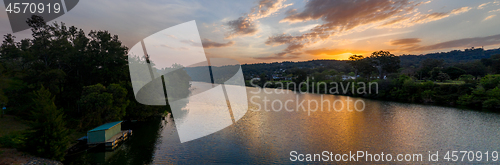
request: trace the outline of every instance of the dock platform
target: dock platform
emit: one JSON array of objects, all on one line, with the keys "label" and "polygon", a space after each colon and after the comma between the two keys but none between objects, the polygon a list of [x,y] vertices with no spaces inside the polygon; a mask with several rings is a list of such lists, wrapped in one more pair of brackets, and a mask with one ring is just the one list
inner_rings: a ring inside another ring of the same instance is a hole
[{"label": "dock platform", "polygon": [[130,130],[126,130],[124,131],[120,131],[122,132],[118,133],[109,139],[105,142],[105,146],[107,150],[113,150],[117,147],[119,143],[126,140],[132,135],[132,131]]}]

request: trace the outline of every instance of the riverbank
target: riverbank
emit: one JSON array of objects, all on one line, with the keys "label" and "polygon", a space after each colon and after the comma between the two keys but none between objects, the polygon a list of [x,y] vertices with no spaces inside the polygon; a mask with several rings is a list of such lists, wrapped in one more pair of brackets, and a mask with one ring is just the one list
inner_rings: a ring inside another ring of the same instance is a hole
[{"label": "riverbank", "polygon": [[24,123],[23,122],[16,119],[15,116],[9,115],[4,115],[4,117],[2,118],[0,118],[0,137],[12,133],[12,132],[21,131],[28,129],[29,127]]},{"label": "riverbank", "polygon": [[272,89],[287,89],[298,92],[304,92],[318,94],[327,94],[347,96],[377,100],[394,101],[405,103],[414,103],[428,105],[435,105],[451,107],[484,110],[500,112],[500,85],[495,88],[496,84],[500,81],[500,75],[488,75],[483,78],[484,79],[466,82],[462,81],[445,81],[447,82],[423,81],[416,80],[404,75],[402,75],[396,78],[367,81],[361,78],[358,80],[352,79],[341,81],[334,81],[330,80],[322,81],[316,81],[308,79],[306,82],[299,83],[290,81],[274,81],[251,83],[247,80],[246,85],[252,87],[257,87],[261,86]]},{"label": "riverbank", "polygon": [[[328,151],[334,153],[346,153],[360,151],[365,151],[372,154],[376,153],[393,154],[393,159],[396,159],[396,154],[405,153],[428,155],[429,150],[434,154],[437,150],[441,156],[440,162],[427,162],[428,158],[419,162],[398,162],[404,164],[427,164],[431,163],[444,164],[448,163],[441,158],[449,149],[464,150],[493,151],[499,142],[495,135],[499,135],[499,114],[490,113],[439,106],[403,103],[360,98],[354,99],[346,96],[334,95],[323,95],[308,93],[301,94],[292,92],[274,93],[254,92],[260,89],[248,88],[247,97],[252,99],[259,95],[261,99],[253,99],[254,103],[248,104],[255,109],[250,110],[235,124],[205,137],[186,143],[179,143],[179,138],[175,130],[177,125],[173,121],[171,125],[164,124],[160,133],[161,140],[154,151],[153,163],[164,164],[232,164],[258,164],[291,163],[290,151],[296,151],[302,153],[316,153],[320,151]],[[316,108],[315,104],[307,101],[315,100],[320,103],[322,98],[332,103],[338,100],[345,103],[347,99],[356,100],[363,100],[367,107],[363,112],[343,110],[337,112],[331,105],[319,104],[316,112],[310,113],[301,109],[313,104],[312,109]],[[207,117],[201,115],[193,115],[197,111],[190,111],[187,117],[193,120],[203,120]],[[363,159],[356,164],[373,164],[374,161],[367,161]],[[280,108],[279,102],[284,103],[293,99],[293,103],[288,103],[285,110],[285,104]],[[218,110],[207,106],[198,105],[208,111]],[[258,110],[256,105],[262,105],[262,109]],[[334,161],[322,163],[343,163]],[[271,105],[274,100],[276,105]],[[273,88],[266,91],[274,91]],[[294,111],[286,111],[292,108]],[[273,107],[279,109],[275,111]]]},{"label": "riverbank", "polygon": [[18,151],[17,149],[9,148],[0,148],[0,165],[18,165],[16,164],[31,165],[41,164],[52,165],[62,165],[62,163],[58,161],[51,160],[30,155],[23,152]]}]

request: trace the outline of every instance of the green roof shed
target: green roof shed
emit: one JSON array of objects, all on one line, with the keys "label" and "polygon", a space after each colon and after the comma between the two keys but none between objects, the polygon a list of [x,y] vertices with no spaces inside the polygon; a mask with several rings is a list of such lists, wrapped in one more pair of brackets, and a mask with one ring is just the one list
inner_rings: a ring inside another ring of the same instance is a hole
[{"label": "green roof shed", "polygon": [[97,127],[87,132],[87,143],[89,144],[104,143],[115,135],[121,132],[121,125],[122,121],[117,121],[115,122],[107,123]]}]

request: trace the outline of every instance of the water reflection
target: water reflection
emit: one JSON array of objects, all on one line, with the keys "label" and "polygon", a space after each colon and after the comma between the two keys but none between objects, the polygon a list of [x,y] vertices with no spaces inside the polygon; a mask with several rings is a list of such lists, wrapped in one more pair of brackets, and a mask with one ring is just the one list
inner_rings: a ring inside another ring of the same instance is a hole
[{"label": "water reflection", "polygon": [[[277,111],[272,110],[273,105],[269,104],[264,107],[263,100],[253,99],[257,103],[262,104],[262,109],[267,107],[269,111],[255,111],[250,110],[235,124],[208,136],[184,143],[180,143],[175,123],[171,118],[159,126],[150,128],[159,130],[157,135],[148,134],[140,138],[134,129],[134,138],[145,139],[145,142],[131,141],[131,147],[127,149],[118,157],[113,156],[108,163],[113,164],[117,163],[124,164],[146,163],[161,164],[242,163],[246,164],[295,163],[290,161],[290,151],[296,151],[300,153],[320,153],[325,150],[335,153],[347,153],[351,151],[367,151],[371,153],[412,154],[423,154],[425,159],[429,151],[434,152],[439,151],[441,164],[446,162],[442,158],[446,151],[490,151],[498,150],[500,130],[500,115],[482,112],[470,111],[444,107],[366,100],[362,99],[365,103],[366,109],[362,112],[342,110],[338,112],[332,109],[328,112],[325,106],[323,111],[310,112],[301,110],[290,112],[285,110]],[[249,92],[254,88],[247,88],[248,98],[255,96],[266,96],[270,100],[287,100],[291,99],[308,100],[321,99],[321,95],[288,93],[282,94],[253,94]],[[347,103],[346,99],[357,100],[357,98],[350,98],[343,96],[326,95],[322,97],[331,101],[340,100],[353,107],[354,101]],[[143,152],[150,152],[150,157],[146,154],[136,159],[129,155],[138,154],[136,150]],[[199,116],[199,120],[217,120],[219,119]],[[406,164],[426,164],[429,162],[400,162]],[[257,105],[249,103],[249,107],[256,110]],[[289,104],[289,108],[296,109],[295,104]],[[346,162],[350,163],[370,163],[374,162]],[[144,147],[140,145],[147,145],[147,151]]]},{"label": "water reflection", "polygon": [[[248,98],[261,95],[261,99],[253,99],[260,104],[261,111],[250,111],[239,121],[234,125],[212,135],[183,144],[173,142],[176,137],[175,129],[162,133],[162,145],[158,147],[155,154],[154,163],[246,163],[250,164],[259,163],[290,163],[290,151],[296,151],[300,153],[320,153],[324,151],[330,151],[336,153],[347,153],[351,151],[367,151],[371,153],[411,154],[416,153],[425,155],[430,151],[439,151],[443,153],[449,150],[479,150],[483,151],[494,150],[500,143],[496,138],[499,134],[500,119],[499,115],[472,111],[465,111],[453,108],[367,100],[362,99],[365,103],[366,109],[361,112],[346,110],[348,104],[352,109],[357,98],[351,98],[343,96],[324,95],[323,99],[333,101],[338,100],[345,103],[343,111],[335,111],[333,106],[329,109],[326,103],[320,104],[325,109],[310,113],[301,109],[290,112],[282,109],[276,112],[278,104],[268,104],[277,99],[283,101],[291,99],[308,100],[321,100],[322,95],[312,94],[296,94],[292,92],[283,94],[266,94],[262,92],[258,94],[250,93],[253,88],[248,88]],[[262,99],[265,95],[269,100],[265,107]],[[249,107],[254,110],[260,106],[249,103]],[[289,108],[296,109],[295,104],[289,104]],[[310,108],[315,109],[317,105],[311,104]],[[340,110],[340,104],[336,104],[336,108]],[[218,119],[206,118],[213,121]],[[347,103],[347,99],[354,100]]]}]

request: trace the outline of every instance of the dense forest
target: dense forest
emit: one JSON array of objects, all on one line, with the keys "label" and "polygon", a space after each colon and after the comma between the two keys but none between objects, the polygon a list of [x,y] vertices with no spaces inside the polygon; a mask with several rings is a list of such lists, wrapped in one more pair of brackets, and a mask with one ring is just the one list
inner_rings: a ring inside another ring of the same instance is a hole
[{"label": "dense forest", "polygon": [[57,160],[63,160],[65,152],[73,134],[83,133],[92,128],[108,122],[130,119],[142,120],[154,115],[161,114],[169,110],[167,106],[148,106],[138,103],[135,99],[130,80],[128,65],[127,47],[123,46],[116,35],[112,35],[106,31],[91,31],[87,34],[81,29],[72,26],[68,27],[63,23],[46,24],[42,17],[32,16],[27,22],[32,32],[32,38],[16,41],[16,37],[10,34],[5,35],[0,50],[0,105],[7,107],[5,113],[30,123],[31,130],[7,136],[0,137],[0,145],[22,149],[39,156]]}]

